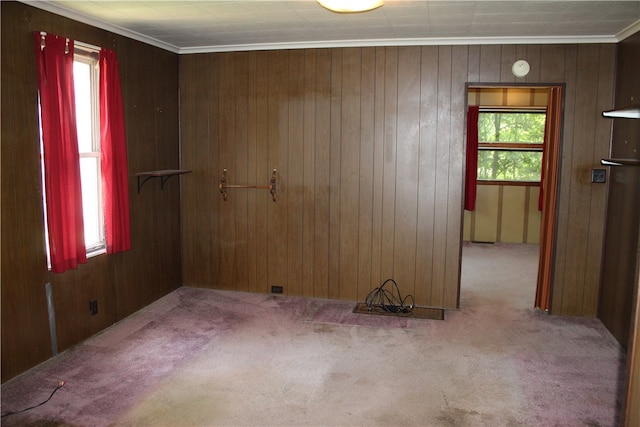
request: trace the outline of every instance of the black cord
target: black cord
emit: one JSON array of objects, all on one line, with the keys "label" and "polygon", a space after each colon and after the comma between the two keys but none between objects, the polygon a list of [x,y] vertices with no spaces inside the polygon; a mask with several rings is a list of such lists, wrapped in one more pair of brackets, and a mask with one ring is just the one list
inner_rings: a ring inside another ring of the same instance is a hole
[{"label": "black cord", "polygon": [[48,402],[52,398],[55,393],[65,385],[65,381],[60,381],[56,387],[50,395],[46,400],[36,405],[20,410],[6,413],[1,415],[0,418],[4,418],[10,415],[12,415],[28,411],[36,408],[43,405]]},{"label": "black cord", "polygon": [[[397,283],[392,279],[387,279],[380,287],[376,288],[369,293],[365,299],[365,303],[368,307],[369,311],[371,311],[375,308],[392,313],[398,313],[411,314],[414,304],[414,299],[412,295],[408,295],[403,299],[401,295]],[[391,290],[385,289],[388,283],[392,283],[393,287]],[[411,299],[411,304],[407,304],[407,299]]]}]

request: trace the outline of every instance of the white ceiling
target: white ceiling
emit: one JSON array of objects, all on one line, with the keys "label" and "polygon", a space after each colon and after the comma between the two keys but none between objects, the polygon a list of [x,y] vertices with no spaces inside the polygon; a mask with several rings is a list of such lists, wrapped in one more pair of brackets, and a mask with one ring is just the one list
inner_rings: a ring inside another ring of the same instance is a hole
[{"label": "white ceiling", "polygon": [[178,53],[190,53],[287,48],[392,45],[555,43],[615,43],[640,30],[640,0],[612,1],[577,1],[555,0],[531,1],[489,1],[386,0],[384,6],[370,12],[353,14],[338,14],[328,11],[312,0],[150,1],[78,0],[22,0],[28,4]]}]

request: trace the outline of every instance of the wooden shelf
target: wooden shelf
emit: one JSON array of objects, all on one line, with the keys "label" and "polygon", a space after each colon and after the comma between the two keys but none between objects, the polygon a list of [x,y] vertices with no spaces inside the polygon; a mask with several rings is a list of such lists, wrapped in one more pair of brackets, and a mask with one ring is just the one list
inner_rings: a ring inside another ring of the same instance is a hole
[{"label": "wooden shelf", "polygon": [[[602,115],[609,118],[615,118],[640,119],[640,103],[634,103],[620,108],[603,112]],[[606,159],[602,159],[600,164],[607,166],[640,166],[640,160],[636,159],[629,159],[610,158]]]},{"label": "wooden shelf", "polygon": [[636,103],[634,104],[630,104],[624,107],[602,112],[603,117],[616,118],[640,119],[640,103]]},{"label": "wooden shelf", "polygon": [[163,189],[164,184],[170,177],[183,174],[191,173],[191,170],[173,169],[168,169],[166,170],[160,170],[141,172],[135,174],[137,178],[137,191],[139,194],[142,187],[149,179],[156,178],[160,178],[161,189]]},{"label": "wooden shelf", "polygon": [[640,166],[640,160],[634,159],[602,159],[600,164],[607,166]]}]

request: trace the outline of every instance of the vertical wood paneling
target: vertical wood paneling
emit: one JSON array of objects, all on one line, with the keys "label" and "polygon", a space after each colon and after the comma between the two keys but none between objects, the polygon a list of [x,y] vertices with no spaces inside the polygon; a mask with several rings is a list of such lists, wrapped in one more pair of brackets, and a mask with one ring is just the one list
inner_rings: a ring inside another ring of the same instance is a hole
[{"label": "vertical wood paneling", "polygon": [[526,59],[531,63],[529,64],[534,64],[525,79],[526,83],[533,82],[540,82],[541,66],[542,64],[540,58],[541,53],[541,49],[540,45],[526,45]]},{"label": "vertical wood paneling", "polygon": [[503,206],[508,209],[503,209],[502,220],[500,225],[501,231],[501,242],[507,242],[518,243],[522,242],[522,238],[524,231],[525,222],[522,220],[525,216],[525,200],[527,187],[504,187],[503,198]]},{"label": "vertical wood paneling", "polygon": [[393,262],[395,255],[394,251],[395,231],[395,219],[396,187],[395,183],[396,177],[396,149],[398,106],[398,47],[388,47],[385,53],[384,86],[383,150],[382,175],[383,179],[382,184],[381,248],[380,269],[380,281],[394,277]]},{"label": "vertical wood paneling", "polygon": [[429,301],[433,284],[433,278],[432,273],[435,254],[439,251],[434,246],[435,204],[436,186],[434,185],[436,177],[437,153],[437,127],[438,115],[437,104],[438,82],[436,78],[438,67],[438,47],[423,47],[421,51],[420,98],[420,142],[418,196],[418,218],[416,256],[416,272],[415,299],[421,301]]},{"label": "vertical wood paneling", "polygon": [[[245,184],[249,183],[250,172],[249,167],[248,114],[248,84],[249,76],[248,61],[249,55],[234,53],[231,58],[234,64],[233,71],[233,77],[236,82],[234,87],[235,91],[234,96],[235,106],[233,128],[235,151],[235,162],[233,167],[237,182]],[[248,210],[251,196],[256,192],[252,190],[234,192],[233,197],[236,202],[235,209],[235,224],[234,265],[233,278],[234,284],[233,289],[248,291],[249,287],[248,278],[248,242],[250,237],[248,232],[249,218]],[[268,177],[262,177],[263,185],[267,185]],[[228,107],[233,108],[233,103],[229,102]]]},{"label": "vertical wood paneling", "polygon": [[566,86],[564,93],[564,110],[562,136],[562,146],[560,162],[559,201],[557,209],[556,240],[556,256],[554,260],[553,273],[552,305],[554,308],[563,307],[563,290],[566,286],[556,286],[560,283],[565,283],[567,251],[571,245],[567,245],[569,224],[571,220],[568,199],[571,193],[571,187],[573,180],[571,167],[572,163],[571,150],[573,146],[574,134],[574,123],[576,100],[577,46],[568,46],[565,52],[564,61],[564,79]]},{"label": "vertical wood paneling", "polygon": [[499,82],[501,74],[501,45],[481,45],[480,50],[479,67],[480,65],[479,76],[480,82]]},{"label": "vertical wood paneling", "polygon": [[[239,245],[255,246],[255,269],[256,281],[263,281],[257,288],[266,293],[271,285],[283,284],[287,293],[331,298],[360,299],[387,278],[394,277],[405,293],[412,293],[421,305],[457,307],[463,210],[461,206],[467,82],[524,83],[510,74],[511,61],[523,57],[532,63],[532,72],[525,82],[536,83],[546,75],[550,83],[566,83],[565,118],[555,287],[556,311],[588,314],[596,283],[578,270],[596,264],[597,233],[580,240],[572,235],[569,217],[579,208],[595,212],[585,224],[591,229],[604,220],[595,211],[602,196],[591,190],[582,173],[591,169],[594,156],[607,144],[585,131],[584,120],[600,108],[594,102],[611,94],[611,75],[606,70],[578,71],[579,49],[583,67],[611,57],[614,50],[604,45],[604,54],[590,46],[441,46],[326,49],[209,55],[219,61],[232,61],[233,75],[215,76],[213,96],[221,96],[220,111],[209,113],[209,127],[234,126],[234,134],[241,132],[240,122],[246,122],[247,134],[256,136],[255,158],[256,180],[262,181],[261,173],[278,166],[281,180],[278,202],[274,204],[258,194],[255,206],[247,202],[248,218],[256,218],[255,232],[242,233],[250,241],[221,241],[220,251],[230,250],[234,257],[253,257],[236,250]],[[518,199],[520,213],[529,217],[517,226],[509,227],[510,213],[503,213],[503,222],[519,236],[534,234],[539,224],[536,189],[529,189],[529,198]],[[214,155],[244,163],[239,147],[219,137],[219,147],[208,144]],[[212,215],[221,225],[229,214],[237,233],[239,221],[246,221],[229,202],[216,205]],[[248,86],[249,120],[239,118],[242,108],[236,104],[245,96],[238,93],[239,69],[249,69],[242,81]],[[481,211],[474,214],[476,239],[485,231]],[[584,262],[571,253],[574,241],[585,245]],[[579,139],[591,139],[588,154],[580,153]],[[222,287],[223,276],[214,273],[209,286]],[[242,58],[255,54],[255,68]],[[261,264],[261,244],[270,261]],[[223,106],[234,105],[231,113],[222,111]],[[219,135],[229,135],[229,129],[220,129]],[[508,200],[514,195],[508,192],[502,198]],[[212,259],[228,262],[212,253]],[[224,236],[227,231],[209,231]],[[497,223],[488,226],[496,233]],[[576,112],[578,102],[586,105]],[[601,87],[596,97],[592,88]],[[251,165],[246,179],[252,179]]]},{"label": "vertical wood paneling", "polygon": [[[256,100],[257,82],[256,72],[257,62],[257,52],[251,52],[247,57],[247,69],[246,82],[247,92],[246,96],[247,108],[246,130],[247,134],[247,182],[264,182],[266,186],[266,177],[258,178],[258,166],[262,161],[258,153],[260,143],[257,128],[257,121],[258,109]],[[259,229],[258,224],[259,218],[256,214],[257,210],[258,197],[264,198],[264,194],[258,191],[254,191],[247,194],[247,235],[246,239],[247,257],[247,290],[251,292],[258,292],[260,288],[259,282],[262,281],[258,273],[258,267],[259,259],[262,255],[259,250]]]},{"label": "vertical wood paneling", "polygon": [[342,57],[342,79],[341,86],[342,90],[340,150],[339,225],[339,265],[345,267],[340,269],[338,297],[342,299],[356,300],[357,296],[358,262],[359,235],[358,230],[358,203],[360,164],[361,92],[361,64],[362,60],[360,48],[344,49]]},{"label": "vertical wood paneling", "polygon": [[539,187],[529,187],[529,194],[527,216],[527,225],[526,238],[525,242],[528,243],[536,244],[540,243],[541,215],[541,211],[538,210],[538,203],[540,191],[539,192]]},{"label": "vertical wood paneling", "polygon": [[448,307],[458,306],[459,300],[459,289],[451,284],[460,283],[462,249],[461,245],[462,223],[462,217],[461,212],[463,204],[462,182],[464,181],[464,138],[466,131],[466,111],[465,111],[467,95],[465,81],[467,66],[467,48],[463,46],[453,46],[452,50],[451,71],[451,115],[450,119],[451,133],[449,151],[449,185],[447,238],[445,283],[450,284],[444,286],[444,299],[442,305]]},{"label": "vertical wood paneling", "polygon": [[343,68],[342,61],[343,49],[331,49],[332,58],[331,71],[330,137],[329,189],[329,263],[328,294],[329,298],[339,298],[340,292],[340,275],[341,271],[340,260],[340,215],[341,157],[342,115],[342,76]]},{"label": "vertical wood paneling", "polygon": [[[98,332],[179,286],[181,277],[179,187],[181,178],[172,178],[161,191],[158,181],[149,181],[138,195],[133,173],[142,171],[179,166],[178,102],[178,55],[16,2],[1,2],[2,36],[1,106],[2,112],[2,311],[2,382],[52,356],[44,285],[48,282],[52,283],[59,351],[63,351]],[[76,269],[60,274],[48,273],[46,264],[37,115],[37,86],[32,33],[35,29],[45,31],[114,50],[118,57],[124,107],[128,154],[132,250],[122,253],[93,257]],[[98,315],[90,315],[88,304],[90,299],[98,299]]]},{"label": "vertical wood paneling", "polygon": [[[217,183],[218,168],[212,165],[209,131],[209,119],[211,115],[209,97],[212,92],[210,84],[216,71],[211,62],[212,57],[205,55],[190,55],[180,61],[181,111],[181,121],[189,120],[194,126],[181,127],[182,148],[181,152],[182,162],[190,165],[192,181],[199,182]],[[182,241],[190,243],[182,245],[183,278],[194,286],[202,286],[213,281],[212,265],[213,257],[212,223],[210,214],[213,210],[213,199],[216,195],[214,190],[201,195],[199,187],[186,182],[181,185],[182,212],[190,212],[189,224],[182,222]],[[201,73],[201,69],[206,69],[209,73]],[[189,112],[189,117],[184,116],[184,112]],[[194,82],[191,86],[183,82]]]},{"label": "vertical wood paneling", "polygon": [[316,106],[315,163],[316,167],[315,180],[316,185],[315,198],[315,213],[316,223],[314,229],[314,290],[313,297],[329,297],[329,260],[330,193],[331,183],[330,169],[326,167],[331,161],[330,143],[331,137],[331,106],[332,90],[331,83],[332,53],[329,49],[318,50],[317,63]]},{"label": "vertical wood paneling", "polygon": [[366,296],[376,284],[372,278],[373,261],[372,257],[373,247],[373,209],[375,156],[374,158],[375,135],[375,109],[376,101],[375,97],[376,77],[375,71],[376,53],[375,48],[367,48],[362,50],[362,58],[360,70],[362,74],[361,87],[360,123],[359,184],[358,219],[358,256],[357,299],[363,301]]},{"label": "vertical wood paneling", "polygon": [[547,82],[563,82],[564,70],[564,65],[565,47],[561,45],[545,45],[541,47],[540,58],[540,81]]},{"label": "vertical wood paneling", "polygon": [[500,80],[502,83],[511,82],[515,82],[516,78],[512,72],[512,66],[515,61],[522,58],[518,57],[518,46],[514,45],[501,45],[500,66]]},{"label": "vertical wood paneling", "polygon": [[479,191],[477,195],[476,210],[472,212],[465,211],[463,241],[476,241],[506,243],[539,243],[541,213],[538,209],[539,186],[512,186],[478,185]]},{"label": "vertical wood paneling", "polygon": [[499,198],[499,186],[485,186],[479,185],[477,189],[477,199],[487,201],[477,205],[476,209],[473,213],[475,217],[475,233],[474,237],[476,241],[483,242],[490,242],[497,238],[498,224],[497,220],[500,207]]},{"label": "vertical wood paneling", "polygon": [[0,123],[2,140],[1,148],[2,228],[1,250],[2,262],[1,310],[2,344],[2,382],[51,355],[51,345],[48,334],[48,321],[44,285],[47,281],[46,258],[44,250],[44,220],[42,210],[42,194],[37,119],[37,75],[34,70],[35,59],[30,57],[25,61],[26,53],[33,52],[32,28],[25,28],[25,22],[36,27],[51,28],[51,15],[31,14],[32,9],[20,7],[18,3],[1,2],[1,85],[2,119]]},{"label": "vertical wood paneling", "polygon": [[315,164],[316,158],[315,154],[316,116],[316,103],[318,99],[316,85],[317,77],[317,49],[305,50],[304,65],[304,100],[303,157],[302,165],[303,173],[303,182],[302,186],[303,198],[302,214],[303,218],[302,241],[302,276],[301,280],[302,294],[311,296],[315,295],[314,289],[315,265],[315,237],[314,226],[316,219],[315,204],[316,184],[315,175],[316,171]]},{"label": "vertical wood paneling", "polygon": [[575,142],[572,147],[571,158],[571,175],[577,178],[571,182],[571,190],[568,202],[570,220],[567,232],[576,244],[571,250],[566,252],[565,275],[565,281],[570,286],[565,286],[562,299],[564,308],[568,314],[580,314],[582,310],[584,287],[580,285],[585,279],[584,275],[586,256],[586,250],[588,243],[589,215],[584,213],[585,207],[589,206],[590,186],[589,180],[594,142],[594,122],[595,105],[594,101],[595,93],[590,85],[596,79],[598,70],[597,61],[597,47],[591,46],[580,46],[578,50],[577,67],[583,71],[577,76],[576,87],[576,93],[575,120],[582,120],[589,117],[581,126],[575,126]]},{"label": "vertical wood paneling", "polygon": [[[269,67],[269,52],[256,52],[255,85],[255,105],[256,162],[255,182],[259,183],[270,178],[273,169],[278,166],[264,160],[269,158],[269,101],[268,97],[270,68]],[[256,235],[249,235],[256,246],[256,272],[257,280],[256,287],[259,292],[266,292],[270,289],[269,278],[269,264],[272,254],[269,253],[268,237],[269,223],[269,210],[274,203],[264,191],[255,193],[255,203],[256,209],[252,216],[256,219]]]},{"label": "vertical wood paneling", "polygon": [[442,249],[447,247],[448,210],[449,169],[450,165],[451,125],[450,119],[451,115],[451,101],[452,55],[450,46],[440,46],[438,50],[438,64],[437,79],[438,83],[437,102],[437,122],[435,156],[436,160],[434,181],[435,191],[434,208],[435,212],[434,221],[434,256],[432,266],[432,284],[430,298],[434,305],[439,306],[444,303],[446,264],[446,254]]},{"label": "vertical wood paneling", "polygon": [[287,275],[288,292],[301,296],[303,288],[302,277],[303,220],[304,178],[303,164],[304,156],[303,148],[304,120],[304,50],[291,51],[289,56],[288,73],[289,106],[288,113],[288,138],[287,159],[282,163],[287,165],[287,200],[288,218],[287,230],[288,236],[287,248],[288,252]]},{"label": "vertical wood paneling", "polygon": [[[606,205],[602,202],[607,200],[607,190],[605,185],[590,184],[589,224],[586,260],[600,260],[603,254],[604,229],[601,225],[606,223]],[[600,159],[605,158],[609,155],[609,148],[599,142],[606,141],[610,138],[611,127],[607,120],[602,120],[601,112],[610,109],[614,99],[611,87],[605,84],[599,84],[595,91],[595,105],[592,115],[595,128],[593,136],[594,140],[593,149],[591,153],[591,168],[601,168]],[[598,46],[598,80],[609,81],[615,81],[615,62],[616,52],[612,49],[603,49]],[[582,304],[582,312],[597,313],[598,305],[599,287],[593,286],[586,286]],[[601,262],[586,262],[584,276],[584,283],[594,282],[599,283],[601,268]],[[586,173],[590,177],[590,169]]]},{"label": "vertical wood paneling", "polygon": [[[223,169],[227,169],[227,182],[233,184],[244,184],[241,172],[237,170],[236,161],[236,154],[237,142],[235,136],[236,106],[235,87],[237,83],[234,57],[232,53],[221,54],[219,68],[220,76],[218,104],[220,123],[217,135],[212,135],[219,141],[219,153],[220,174]],[[220,264],[219,285],[222,289],[235,289],[237,285],[235,273],[236,253],[236,209],[241,209],[243,198],[247,196],[245,191],[231,189],[227,201],[222,202],[219,214],[219,230],[218,239]],[[239,246],[243,243],[239,241]]]},{"label": "vertical wood paneling", "polygon": [[416,90],[420,84],[420,49],[415,47],[403,47],[399,49],[398,62],[398,112],[397,135],[397,168],[395,180],[396,186],[394,240],[394,260],[393,275],[400,288],[402,294],[415,294],[417,218],[418,210],[419,161],[420,145],[420,91]]},{"label": "vertical wood paneling", "polygon": [[288,66],[289,68],[287,51],[273,51],[268,56],[269,79],[268,84],[268,142],[267,155],[268,163],[273,168],[277,169],[280,180],[279,198],[278,203],[270,203],[267,208],[268,222],[267,236],[277,236],[272,239],[267,239],[268,261],[268,282],[272,285],[282,285],[287,289],[288,283],[287,278],[288,250],[287,246],[288,194],[290,185],[288,181],[289,168],[287,168],[288,148],[289,105],[288,98]]},{"label": "vertical wood paneling", "polygon": [[[640,419],[640,379],[637,375],[639,358],[638,337],[640,312],[638,280],[640,273],[640,168],[628,167],[611,167],[608,172],[608,190],[606,228],[604,239],[603,261],[598,312],[598,317],[624,348],[629,347],[629,368],[633,370],[635,363],[635,375],[629,385],[627,408],[628,426],[638,425],[631,421]],[[616,76],[615,107],[622,107],[631,101],[640,99],[640,82],[637,77],[640,70],[640,33],[637,33],[619,44]],[[610,156],[616,158],[637,158],[640,151],[640,120],[616,119],[604,119],[604,125],[613,128]]]},{"label": "vertical wood paneling", "polygon": [[376,49],[375,66],[375,87],[374,91],[375,103],[374,107],[373,172],[373,199],[372,222],[373,229],[372,236],[372,284],[380,284],[384,280],[380,266],[383,255],[384,256],[382,243],[383,237],[382,219],[383,217],[383,205],[384,161],[384,145],[385,135],[384,131],[385,93],[385,80],[386,48],[380,47]]}]

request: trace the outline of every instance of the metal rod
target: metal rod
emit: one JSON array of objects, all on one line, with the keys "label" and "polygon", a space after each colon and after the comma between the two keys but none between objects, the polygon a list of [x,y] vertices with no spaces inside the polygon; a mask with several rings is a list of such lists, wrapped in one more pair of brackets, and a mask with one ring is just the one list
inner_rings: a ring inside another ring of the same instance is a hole
[{"label": "metal rod", "polygon": [[55,312],[52,293],[52,287],[50,282],[45,283],[45,290],[48,310],[49,318],[50,337],[51,341],[52,353],[53,357],[58,355],[58,348],[56,330],[56,325]]},{"label": "metal rod", "polygon": [[249,185],[239,185],[225,184],[227,185],[223,185],[227,188],[245,188],[264,189],[271,189],[271,185],[267,186]]},{"label": "metal rod", "polygon": [[273,170],[271,179],[270,180],[270,185],[263,186],[257,185],[228,184],[226,176],[227,174],[227,169],[223,169],[223,173],[219,181],[219,190],[222,196],[224,201],[227,201],[227,189],[231,188],[242,189],[266,189],[270,190],[271,195],[274,202],[278,201],[277,200],[277,170],[275,169]]}]

